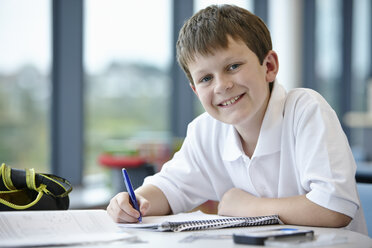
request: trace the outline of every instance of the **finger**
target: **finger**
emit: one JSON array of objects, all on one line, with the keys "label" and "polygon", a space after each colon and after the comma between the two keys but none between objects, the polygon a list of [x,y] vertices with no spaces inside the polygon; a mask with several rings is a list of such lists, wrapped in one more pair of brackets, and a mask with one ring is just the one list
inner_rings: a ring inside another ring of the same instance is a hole
[{"label": "finger", "polygon": [[135,218],[139,218],[140,217],[140,213],[132,206],[129,195],[127,192],[121,192],[123,193],[119,193],[117,199],[118,206],[127,214]]},{"label": "finger", "polygon": [[125,192],[117,194],[114,198],[112,198],[108,207],[107,208],[107,212],[112,218],[115,222],[136,222],[138,221],[139,213],[134,209],[133,208],[130,203],[128,194]]}]

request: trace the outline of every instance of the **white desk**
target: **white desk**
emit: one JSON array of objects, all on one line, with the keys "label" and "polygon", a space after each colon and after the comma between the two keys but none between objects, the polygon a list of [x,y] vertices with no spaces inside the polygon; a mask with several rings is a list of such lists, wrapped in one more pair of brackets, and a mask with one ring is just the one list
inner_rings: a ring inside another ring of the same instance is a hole
[{"label": "white desk", "polygon": [[[122,247],[144,248],[148,247],[155,248],[184,248],[188,247],[199,248],[225,248],[234,247],[239,248],[248,247],[246,248],[255,247],[264,247],[262,246],[256,246],[235,244],[232,239],[228,237],[223,239],[197,239],[192,242],[186,243],[180,241],[191,235],[199,234],[202,235],[230,235],[235,233],[260,228],[273,228],[277,226],[266,226],[242,228],[228,228],[216,230],[212,230],[181,232],[177,233],[171,232],[158,232],[146,230],[132,229],[125,229],[126,232],[136,235],[139,240],[128,240],[124,241],[92,245],[78,246],[81,247],[94,247],[117,248]],[[300,229],[309,229],[314,230],[315,236],[322,234],[330,234],[334,233],[342,237],[346,237],[347,239],[346,243],[323,246],[316,246],[319,247],[355,247],[357,248],[372,247],[372,240],[367,236],[354,232],[342,229],[329,228],[301,227],[295,227]],[[296,226],[285,226],[288,227],[294,227]]]}]

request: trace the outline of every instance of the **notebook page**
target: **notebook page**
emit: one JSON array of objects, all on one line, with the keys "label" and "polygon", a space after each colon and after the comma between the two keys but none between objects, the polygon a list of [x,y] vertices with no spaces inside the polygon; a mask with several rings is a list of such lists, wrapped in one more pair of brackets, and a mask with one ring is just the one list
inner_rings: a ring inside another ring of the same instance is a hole
[{"label": "notebook page", "polygon": [[121,223],[117,225],[120,227],[141,228],[156,228],[161,224],[165,222],[180,222],[189,221],[206,220],[223,219],[227,219],[231,217],[226,217],[218,215],[210,214],[206,214],[200,211],[195,211],[197,212],[183,213],[178,214],[174,215],[158,216],[148,216],[142,218],[142,222],[140,223]]}]

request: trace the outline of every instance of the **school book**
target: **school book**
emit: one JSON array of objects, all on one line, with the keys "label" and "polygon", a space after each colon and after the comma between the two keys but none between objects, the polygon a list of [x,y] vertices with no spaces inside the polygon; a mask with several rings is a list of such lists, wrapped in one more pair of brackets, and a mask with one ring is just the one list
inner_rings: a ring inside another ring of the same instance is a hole
[{"label": "school book", "polygon": [[83,244],[99,242],[107,242],[127,239],[135,237],[133,235],[123,232],[108,215],[105,210],[58,210],[54,211],[16,211],[0,212],[0,247],[21,247],[50,246],[62,245]]},{"label": "school book", "polygon": [[184,213],[175,215],[161,216],[157,216],[143,217],[142,223],[128,224],[119,224],[119,227],[136,228],[142,228],[151,229],[159,231],[171,231],[175,232],[199,230],[210,229],[217,229],[231,227],[240,227],[257,226],[277,224],[283,224],[280,220],[278,215],[274,215],[254,217],[228,217],[217,215],[210,214],[206,214],[200,211],[196,211],[198,212]]}]

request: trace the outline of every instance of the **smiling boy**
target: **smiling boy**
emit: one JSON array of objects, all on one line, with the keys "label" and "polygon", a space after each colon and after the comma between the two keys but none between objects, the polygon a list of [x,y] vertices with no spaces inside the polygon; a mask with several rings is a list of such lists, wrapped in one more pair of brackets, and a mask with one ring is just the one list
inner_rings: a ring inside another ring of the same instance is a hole
[{"label": "smiling boy", "polygon": [[[146,178],[144,185],[136,190],[141,212],[144,216],[149,215],[163,215],[188,211],[208,200],[219,201],[218,213],[222,215],[235,216],[253,216],[277,214],[285,224],[337,227],[343,227],[366,234],[366,225],[356,189],[355,176],[356,166],[346,137],[334,111],[318,93],[309,89],[294,89],[287,93],[283,87],[276,81],[279,65],[277,55],[272,49],[270,34],[265,25],[258,17],[239,7],[228,5],[213,5],[198,12],[186,22],[181,30],[177,44],[178,61],[188,77],[192,89],[198,97],[206,111],[189,124],[186,138],[180,150],[156,175]],[[140,214],[130,205],[128,194],[124,192],[114,196],[106,210],[116,222],[136,222]]]}]

